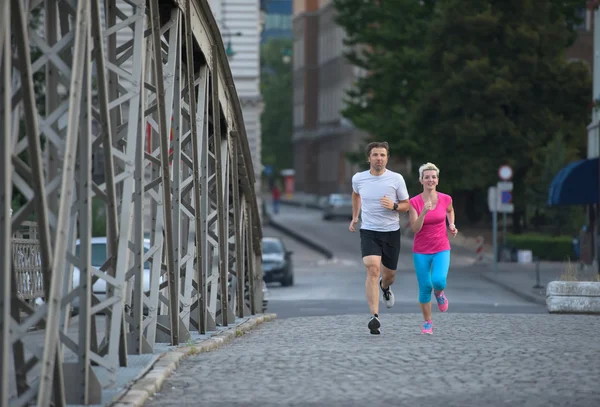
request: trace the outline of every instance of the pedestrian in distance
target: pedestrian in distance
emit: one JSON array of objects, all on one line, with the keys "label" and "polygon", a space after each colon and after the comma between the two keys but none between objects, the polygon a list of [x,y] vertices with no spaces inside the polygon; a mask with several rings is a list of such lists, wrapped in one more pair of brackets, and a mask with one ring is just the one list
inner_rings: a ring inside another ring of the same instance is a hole
[{"label": "pedestrian in distance", "polygon": [[446,220],[448,220],[448,227],[453,237],[457,235],[458,231],[455,226],[455,216],[451,196],[437,191],[440,170],[433,164],[428,162],[419,168],[419,179],[424,188],[422,193],[410,199],[409,215],[411,228],[414,234],[413,249],[413,260],[419,287],[419,295],[418,300],[424,319],[422,334],[433,334],[431,299],[431,291],[434,290],[436,300],[440,311],[445,313],[448,309],[448,300],[444,292],[450,263],[450,253],[451,249],[447,231]]},{"label": "pedestrian in distance", "polygon": [[272,198],[273,210],[274,214],[278,214],[279,212],[280,205],[281,193],[276,183],[272,189]]},{"label": "pedestrian in distance", "polygon": [[389,146],[387,142],[375,142],[368,144],[366,151],[367,158],[371,169],[356,173],[352,178],[352,220],[349,226],[349,231],[354,232],[362,209],[360,230],[361,250],[364,265],[366,269],[366,279],[365,286],[367,302],[372,316],[367,324],[371,334],[380,334],[381,323],[379,319],[379,290],[381,290],[384,303],[389,308],[393,307],[395,301],[391,286],[394,282],[401,244],[400,224],[399,213],[409,211],[409,196],[404,179],[401,174],[392,171],[386,168],[389,156]]}]

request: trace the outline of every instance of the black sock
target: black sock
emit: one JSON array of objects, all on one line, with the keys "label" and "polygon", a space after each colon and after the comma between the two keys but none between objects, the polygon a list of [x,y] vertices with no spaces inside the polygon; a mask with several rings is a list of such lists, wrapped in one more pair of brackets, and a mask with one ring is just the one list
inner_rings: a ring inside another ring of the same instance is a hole
[{"label": "black sock", "polygon": [[376,316],[378,319],[378,314],[373,314],[375,318]]}]

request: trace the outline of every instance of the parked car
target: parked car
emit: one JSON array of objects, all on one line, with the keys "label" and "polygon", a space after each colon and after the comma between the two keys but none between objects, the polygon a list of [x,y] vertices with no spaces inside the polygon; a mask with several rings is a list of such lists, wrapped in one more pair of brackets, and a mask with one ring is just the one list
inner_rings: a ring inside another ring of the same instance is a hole
[{"label": "parked car", "polygon": [[[106,251],[107,245],[107,237],[93,237],[91,241],[91,264],[94,268],[99,269],[107,259]],[[106,297],[106,281],[103,279],[98,279],[92,288],[93,293],[97,296],[100,301],[104,301]],[[144,265],[143,288],[143,292],[149,292],[150,288],[150,263],[146,261]],[[79,285],[80,279],[80,271],[77,267],[73,267],[73,288],[75,288]],[[79,296],[73,299],[73,310],[78,313],[79,303]],[[147,252],[150,247],[150,239],[144,239],[144,251]],[[77,257],[80,255],[80,241],[77,239],[75,252]]]},{"label": "parked car", "polygon": [[[262,283],[262,313],[266,312],[268,307],[269,293],[268,288],[263,278]],[[229,273],[228,278],[228,285],[229,289],[232,289],[233,275],[232,273]]]},{"label": "parked car", "polygon": [[294,283],[294,279],[293,266],[291,257],[293,252],[287,250],[282,240],[275,237],[263,237],[262,242],[263,279],[266,283],[275,282],[279,282],[283,286],[292,286]]},{"label": "parked car", "polygon": [[323,212],[323,220],[330,220],[339,217],[348,218],[350,221],[352,218],[352,200],[351,195],[347,194],[331,194],[328,198],[327,202],[324,207]]}]

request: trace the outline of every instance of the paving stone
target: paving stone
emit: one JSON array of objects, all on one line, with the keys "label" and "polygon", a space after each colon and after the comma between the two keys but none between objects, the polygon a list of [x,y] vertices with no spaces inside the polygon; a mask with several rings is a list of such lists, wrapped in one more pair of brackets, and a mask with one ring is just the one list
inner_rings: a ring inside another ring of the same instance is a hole
[{"label": "paving stone", "polygon": [[218,350],[189,357],[183,360],[171,377],[166,380],[160,392],[147,402],[146,406],[346,406],[436,405],[443,406],[565,406],[590,407],[600,405],[600,388],[596,385],[600,373],[600,344],[597,338],[600,331],[600,318],[586,315],[454,314],[435,315],[433,336],[420,335],[420,316],[416,314],[390,314],[382,317],[383,330],[380,336],[370,335],[366,327],[367,317],[354,315],[330,317],[295,318],[269,322]]}]

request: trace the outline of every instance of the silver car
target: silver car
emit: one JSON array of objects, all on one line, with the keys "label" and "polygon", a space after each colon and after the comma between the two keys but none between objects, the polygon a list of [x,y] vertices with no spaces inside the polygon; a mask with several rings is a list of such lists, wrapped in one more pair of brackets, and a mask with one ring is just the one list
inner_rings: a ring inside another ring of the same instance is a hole
[{"label": "silver car", "polygon": [[337,217],[341,217],[346,218],[352,220],[352,198],[350,194],[331,194],[328,198],[323,210],[323,220],[330,220]]}]

